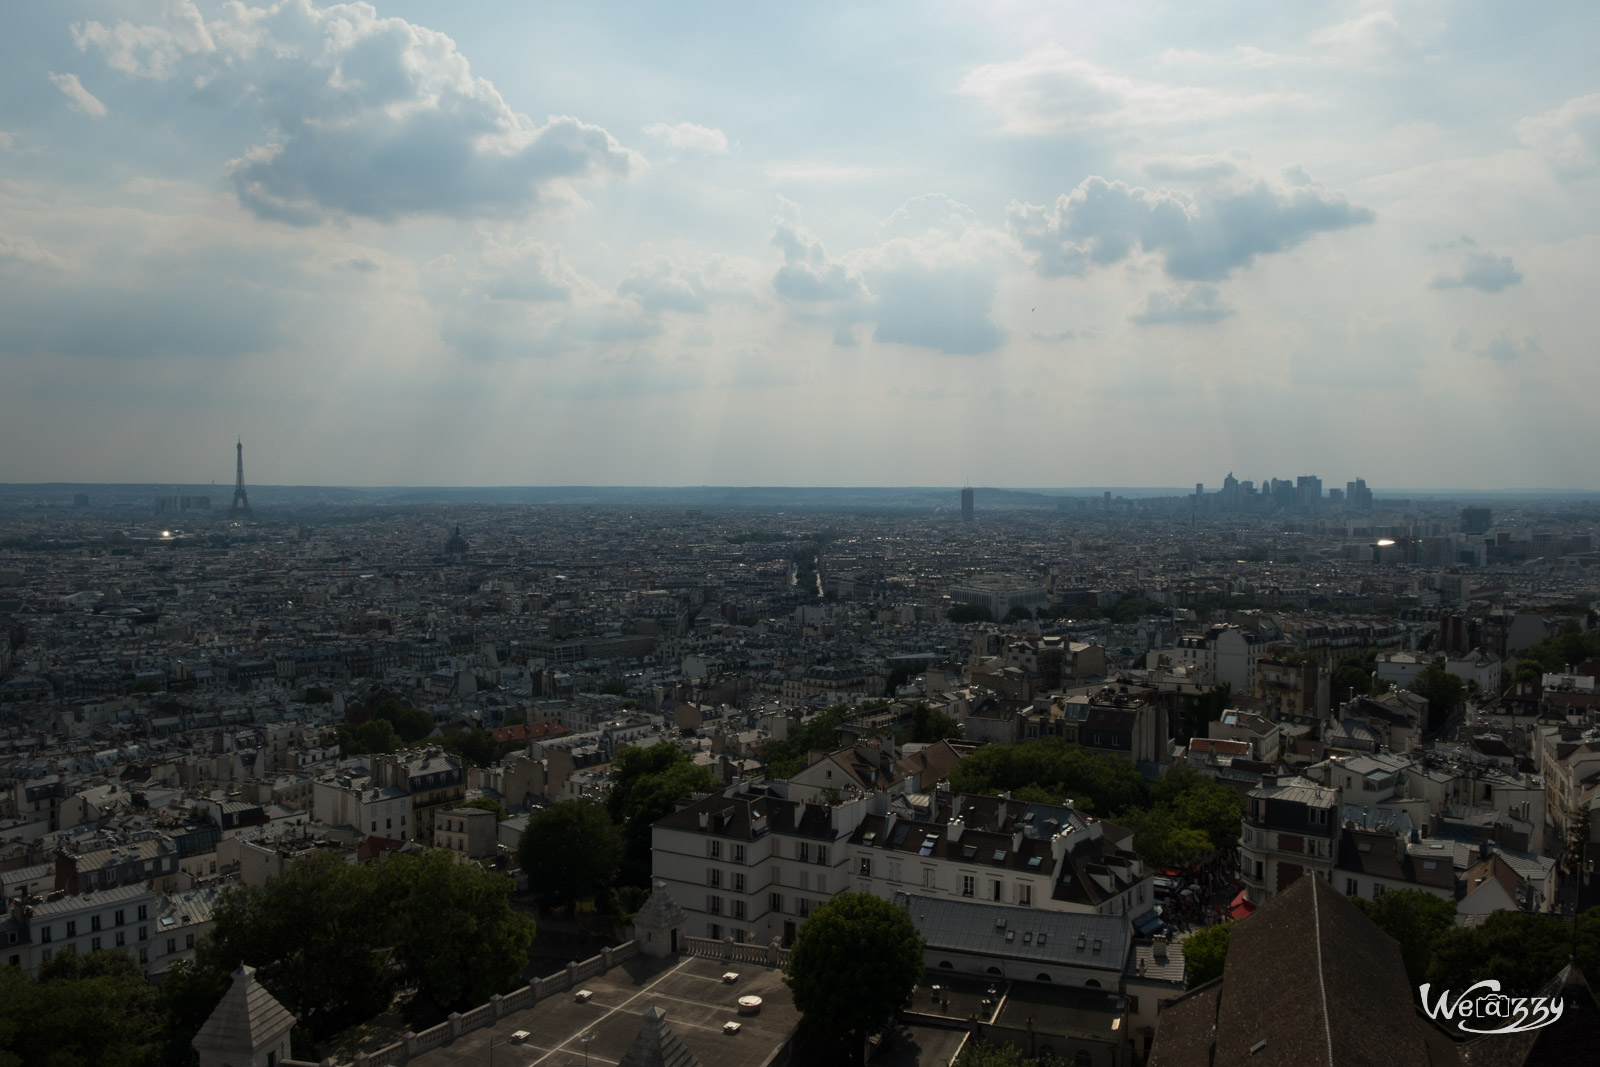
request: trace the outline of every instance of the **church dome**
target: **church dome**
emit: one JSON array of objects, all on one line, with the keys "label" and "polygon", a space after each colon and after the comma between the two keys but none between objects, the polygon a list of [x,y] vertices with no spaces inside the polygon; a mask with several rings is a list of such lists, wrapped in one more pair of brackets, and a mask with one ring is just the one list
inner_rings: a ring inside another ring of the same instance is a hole
[{"label": "church dome", "polygon": [[468,543],[461,533],[459,524],[457,524],[452,535],[447,540],[444,547],[445,553],[449,555],[466,555],[470,549]]}]

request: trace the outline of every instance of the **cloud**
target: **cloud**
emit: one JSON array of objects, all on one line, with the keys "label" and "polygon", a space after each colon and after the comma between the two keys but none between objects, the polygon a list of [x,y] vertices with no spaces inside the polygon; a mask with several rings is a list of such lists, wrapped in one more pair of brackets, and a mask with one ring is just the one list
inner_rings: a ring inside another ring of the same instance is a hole
[{"label": "cloud", "polygon": [[1536,333],[1517,339],[1506,329],[1498,329],[1481,345],[1476,344],[1472,331],[1465,327],[1459,327],[1451,337],[1451,346],[1454,351],[1475,355],[1503,365],[1519,363],[1529,359],[1543,357],[1544,351]]},{"label": "cloud", "polygon": [[1239,112],[1277,106],[1293,98],[1286,94],[1233,95],[1201,86],[1148,82],[1114,73],[1078,57],[1054,43],[1035,50],[1018,59],[977,66],[960,82],[961,93],[975,98],[999,118],[1006,133],[1047,135],[1092,128],[1190,124],[1214,120]]},{"label": "cloud", "polygon": [[1374,213],[1314,184],[1283,188],[1260,181],[1207,190],[1192,196],[1164,190],[1156,192],[1091,176],[1050,208],[1013,202],[1007,211],[1011,233],[1034,258],[1036,271],[1044,276],[1081,275],[1091,267],[1120,263],[1137,250],[1161,254],[1167,275],[1181,280],[1216,280],[1252,263],[1257,256],[1292,249],[1316,233],[1339,230],[1371,221]]},{"label": "cloud", "polygon": [[1517,124],[1516,133],[1523,143],[1543,158],[1557,176],[1569,180],[1585,177],[1600,171],[1600,93],[1590,93],[1567,101],[1551,111],[1525,118]]},{"label": "cloud", "polygon": [[891,236],[883,242],[834,259],[803,223],[798,206],[781,197],[772,244],[784,251],[784,262],[774,276],[773,287],[802,317],[833,325],[835,343],[844,347],[858,342],[853,326],[871,322],[875,341],[911,345],[957,355],[980,355],[996,349],[1006,335],[991,319],[1001,242],[997,235],[979,225],[970,208],[939,193],[911,198],[888,217],[884,228]]},{"label": "cloud", "polygon": [[798,205],[779,196],[779,213],[775,216],[772,243],[784,252],[784,262],[774,277],[774,287],[779,295],[795,301],[816,302],[858,299],[865,294],[865,286],[859,275],[844,264],[829,257],[821,241],[803,225]]},{"label": "cloud", "polygon": [[92,117],[104,117],[108,112],[104,104],[84,87],[76,74],[57,74],[52,72],[48,76],[50,80],[67,98],[69,107],[73,110]]},{"label": "cloud", "polygon": [[1376,10],[1323,28],[1310,35],[1310,42],[1315,45],[1370,51],[1385,49],[1399,42],[1401,38],[1399,23],[1391,12],[1384,10]]},{"label": "cloud", "polygon": [[666,143],[672,149],[681,153],[696,153],[710,155],[723,155],[729,152],[728,140],[723,130],[701,126],[687,121],[675,124],[657,123],[643,128],[643,132]]},{"label": "cloud", "polygon": [[66,269],[71,265],[66,259],[52,251],[39,245],[33,237],[26,235],[11,235],[0,233],[0,262],[8,261],[60,270]]},{"label": "cloud", "polygon": [[136,77],[161,81],[192,72],[195,84],[217,99],[233,99],[259,111],[270,137],[226,165],[241,202],[260,217],[302,226],[332,215],[390,220],[409,215],[494,216],[523,214],[561,183],[633,172],[643,161],[603,129],[570,116],[552,116],[541,125],[512,110],[489,81],[474,75],[449,36],[394,18],[381,18],[365,3],[319,8],[307,0],[286,0],[264,9],[227,4],[209,24],[190,3],[172,5],[165,26],[83,23],[72,30],[79,48],[100,53],[110,68]]},{"label": "cloud", "polygon": [[624,275],[617,288],[619,295],[633,298],[646,312],[667,311],[698,313],[707,310],[709,299],[705,283],[697,271],[683,268],[664,257],[658,257],[651,261],[632,265]]},{"label": "cloud", "polygon": [[1498,292],[1521,282],[1523,276],[1515,268],[1511,256],[1499,256],[1487,251],[1473,253],[1468,256],[1460,272],[1456,274],[1440,274],[1433,279],[1431,287],[1441,290],[1457,288],[1472,288],[1488,293]]},{"label": "cloud", "polygon": [[1147,176],[1158,181],[1206,181],[1234,176],[1240,170],[1235,159],[1249,159],[1248,153],[1238,150],[1227,155],[1177,156],[1142,160],[1139,165]]},{"label": "cloud", "polygon": [[1128,313],[1129,320],[1141,325],[1196,324],[1215,323],[1235,314],[1235,310],[1223,300],[1214,285],[1197,284],[1186,288],[1151,292]]}]

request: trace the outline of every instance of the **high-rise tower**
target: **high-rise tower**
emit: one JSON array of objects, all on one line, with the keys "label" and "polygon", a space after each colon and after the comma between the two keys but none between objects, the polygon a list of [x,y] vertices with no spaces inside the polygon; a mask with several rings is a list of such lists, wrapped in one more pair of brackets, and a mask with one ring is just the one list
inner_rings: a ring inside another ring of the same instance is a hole
[{"label": "high-rise tower", "polygon": [[242,455],[242,438],[236,445],[237,452],[236,483],[233,497],[232,508],[232,513],[248,515],[250,510],[244,482]]},{"label": "high-rise tower", "polygon": [[969,487],[961,489],[961,516],[963,521],[972,522],[974,518],[974,490]]}]

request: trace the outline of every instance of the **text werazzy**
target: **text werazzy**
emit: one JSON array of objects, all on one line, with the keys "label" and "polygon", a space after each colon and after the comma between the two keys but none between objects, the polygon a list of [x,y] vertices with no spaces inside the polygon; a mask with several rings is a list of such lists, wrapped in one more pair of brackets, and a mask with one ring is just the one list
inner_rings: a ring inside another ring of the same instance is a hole
[{"label": "text werazzy", "polygon": [[[1479,1034],[1508,1034],[1528,1031],[1550,1025],[1562,1016],[1564,1005],[1559,997],[1520,997],[1503,994],[1498,980],[1486,979],[1475,984],[1453,999],[1450,990],[1440,990],[1436,1001],[1429,1003],[1431,984],[1425,983],[1419,987],[1423,1008],[1430,1018],[1451,1021],[1462,1031]],[[1473,1025],[1499,1019],[1499,1026]]]}]

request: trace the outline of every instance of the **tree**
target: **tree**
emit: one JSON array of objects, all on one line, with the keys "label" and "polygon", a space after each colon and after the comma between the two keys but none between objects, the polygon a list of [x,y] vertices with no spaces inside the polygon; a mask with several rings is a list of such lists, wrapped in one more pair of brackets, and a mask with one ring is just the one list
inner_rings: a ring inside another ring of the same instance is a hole
[{"label": "tree", "polygon": [[980,604],[963,604],[953,605],[947,612],[947,617],[949,621],[959,624],[990,622],[995,622],[992,610],[988,606]]},{"label": "tree", "polygon": [[1370,693],[1371,679],[1370,674],[1357,665],[1342,665],[1334,673],[1330,683],[1331,695],[1335,702],[1341,702],[1352,696],[1364,696]]},{"label": "tree", "polygon": [[962,735],[961,726],[953,717],[924,703],[920,703],[913,709],[912,722],[912,741],[919,743],[932,743],[942,740],[959,740]]},{"label": "tree", "polygon": [[400,745],[400,740],[390,722],[385,719],[371,719],[366,722],[338,727],[336,733],[339,741],[341,754],[345,756],[394,752]]},{"label": "tree", "polygon": [[0,1064],[4,1067],[74,1067],[105,1064],[114,1067],[143,1067],[157,1062],[161,1033],[160,993],[146,981],[137,964],[126,953],[99,951],[80,956],[69,948],[41,967],[38,980],[28,979],[19,968],[0,968]]},{"label": "tree", "polygon": [[517,747],[514,742],[506,745],[496,742],[489,730],[479,728],[446,731],[437,739],[440,747],[477,767],[488,767],[499,761],[507,747]]},{"label": "tree", "polygon": [[1455,928],[1456,911],[1454,902],[1417,890],[1388,891],[1373,900],[1351,897],[1352,902],[1400,945],[1408,979],[1411,985],[1418,986],[1427,980],[1427,972],[1436,944],[1443,935]]},{"label": "tree", "polygon": [[[1123,813],[1118,819],[1134,832],[1133,849],[1148,866],[1159,868],[1186,867],[1196,862],[1213,847],[1205,832],[1184,826],[1165,805],[1158,805],[1150,809]],[[1236,839],[1238,832],[1238,825],[1236,821],[1233,832]]]},{"label": "tree", "polygon": [[624,853],[620,874],[624,883],[648,886],[651,874],[652,827],[656,820],[673,811],[677,802],[697,791],[713,788],[716,781],[707,768],[693,763],[678,745],[669,742],[660,742],[649,747],[629,746],[619,751],[612,765],[613,787],[606,800],[606,808],[612,819],[623,825]]},{"label": "tree", "polygon": [[1002,623],[1012,623],[1034,619],[1034,612],[1024,605],[1015,605],[1009,609],[1002,619]]},{"label": "tree", "polygon": [[519,860],[535,893],[542,898],[567,904],[575,916],[578,899],[595,896],[609,887],[616,878],[623,853],[623,834],[599,805],[587,800],[573,800],[559,803],[532,816],[519,844]]},{"label": "tree", "polygon": [[352,865],[334,852],[321,852],[300,860],[261,886],[235,885],[225,890],[214,912],[214,930],[197,948],[197,965],[228,975],[243,962],[258,968],[258,980],[320,1039],[376,1013],[389,1003],[393,978],[378,950],[385,942],[387,916],[375,903],[376,868]]},{"label": "tree", "polygon": [[1436,732],[1462,703],[1465,697],[1465,685],[1460,678],[1444,669],[1440,664],[1434,663],[1419,673],[1407,686],[1409,690],[1425,698],[1428,702],[1428,729]]},{"label": "tree", "polygon": [[1232,924],[1225,923],[1204,928],[1191,935],[1182,942],[1187,988],[1193,989],[1223,975]]},{"label": "tree", "polygon": [[389,721],[402,742],[407,745],[413,744],[431,734],[435,727],[434,719],[426,712],[405,704],[397,698],[390,697],[379,704],[372,715],[376,719],[383,719]]},{"label": "tree", "polygon": [[904,908],[866,893],[843,892],[825,903],[801,926],[790,956],[784,979],[808,1030],[846,1041],[857,1050],[864,1039],[907,1002],[924,970],[924,942]]},{"label": "tree", "polygon": [[1046,1054],[1038,1057],[1029,1057],[1020,1048],[1009,1042],[997,1045],[976,1037],[966,1041],[961,1054],[955,1062],[955,1067],[1065,1067],[1066,1060]]},{"label": "tree", "polygon": [[1451,929],[1437,941],[1427,973],[1428,981],[1438,988],[1460,991],[1489,976],[1501,981],[1503,991],[1513,995],[1532,994],[1559,971],[1573,955],[1585,974],[1600,968],[1600,908],[1592,908],[1576,916],[1576,928],[1553,915],[1510,911],[1493,912],[1477,927]]},{"label": "tree", "polygon": [[527,950],[535,935],[533,920],[510,909],[510,881],[471,865],[458,864],[448,851],[392,855],[378,868],[377,901],[389,918],[389,938],[394,960],[417,986],[418,997],[445,1011],[464,1010],[487,1001],[492,994],[510,992],[527,961]]}]

